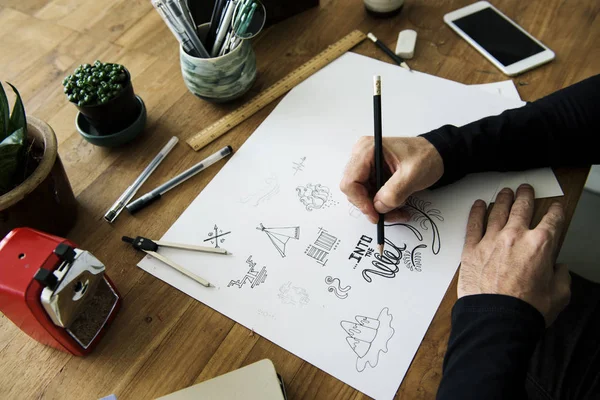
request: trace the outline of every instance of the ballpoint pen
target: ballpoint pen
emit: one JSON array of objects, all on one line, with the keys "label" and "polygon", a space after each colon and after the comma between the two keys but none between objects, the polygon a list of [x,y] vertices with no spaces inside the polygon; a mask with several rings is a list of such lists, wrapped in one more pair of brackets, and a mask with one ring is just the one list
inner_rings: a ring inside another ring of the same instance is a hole
[{"label": "ballpoint pen", "polygon": [[257,2],[253,2],[249,5],[249,9],[245,15],[246,18],[240,23],[236,30],[235,35],[240,38],[245,39],[250,37],[248,36],[247,38],[246,33],[251,23],[258,6]]},{"label": "ballpoint pen", "polygon": [[184,16],[190,25],[196,30],[197,26],[194,21],[193,17],[187,5],[187,1],[185,0],[177,0],[180,8],[181,9]]},{"label": "ballpoint pen", "polygon": [[152,0],[152,4],[159,13],[173,34],[180,43],[185,52],[192,56],[206,58],[210,57],[208,53],[198,38],[196,31],[187,21],[182,11],[174,0]]},{"label": "ballpoint pen", "polygon": [[205,39],[206,49],[212,49],[215,40],[218,27],[221,21],[221,16],[224,12],[223,7],[224,0],[216,0],[213,10],[208,31]]},{"label": "ballpoint pen", "polygon": [[233,151],[231,146],[227,146],[203,160],[199,163],[171,179],[127,205],[128,212],[132,214],[140,210],[146,206],[159,199],[167,192],[220,160],[230,155]]},{"label": "ballpoint pen", "polygon": [[112,223],[133,197],[139,188],[148,178],[178,142],[178,138],[174,136],[169,141],[160,151],[142,172],[139,176],[125,191],[110,208],[104,216],[104,218],[107,222]]},{"label": "ballpoint pen", "polygon": [[227,6],[223,20],[219,27],[216,40],[211,51],[211,56],[215,57],[219,54],[228,30],[230,25],[233,14],[237,1],[235,0],[230,0],[227,5]]}]

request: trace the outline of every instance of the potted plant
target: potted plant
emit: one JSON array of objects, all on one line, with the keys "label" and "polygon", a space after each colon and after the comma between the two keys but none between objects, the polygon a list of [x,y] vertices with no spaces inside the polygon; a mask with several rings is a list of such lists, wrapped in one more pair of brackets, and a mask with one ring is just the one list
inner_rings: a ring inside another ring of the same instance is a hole
[{"label": "potted plant", "polygon": [[51,127],[44,122],[34,117],[27,117],[20,95],[15,87],[11,85],[16,97],[12,112],[10,110],[7,97],[2,84],[0,84],[0,239],[14,228],[23,226],[37,229],[63,237],[74,224],[77,210],[77,205],[73,193],[57,151],[58,146],[55,134]]},{"label": "potted plant", "polygon": [[111,63],[104,63],[97,60],[92,64],[82,64],[70,75],[63,80],[64,91],[69,101],[75,104],[81,113],[95,129],[98,135],[111,135],[122,131],[133,124],[140,117],[141,103],[135,96],[129,72],[123,65]]}]

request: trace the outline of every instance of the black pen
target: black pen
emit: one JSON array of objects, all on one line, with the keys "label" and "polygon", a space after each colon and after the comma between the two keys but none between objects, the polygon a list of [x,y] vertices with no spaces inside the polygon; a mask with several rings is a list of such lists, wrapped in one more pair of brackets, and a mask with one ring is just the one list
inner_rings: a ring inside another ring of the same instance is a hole
[{"label": "black pen", "polygon": [[[378,192],[384,184],[383,165],[382,123],[381,106],[381,80],[380,76],[374,76],[374,95],[373,99],[374,119],[374,136],[376,187]],[[379,213],[379,219],[377,225],[377,242],[380,255],[382,255],[385,241],[384,234],[384,215]]]},{"label": "black pen", "polygon": [[209,167],[218,161],[230,155],[233,151],[231,146],[226,146],[197,164],[173,178],[127,205],[126,208],[131,215],[159,199],[168,191],[182,183],[193,176]]},{"label": "black pen", "polygon": [[209,28],[205,40],[205,45],[209,50],[212,49],[215,40],[218,27],[221,21],[221,17],[224,12],[224,0],[215,0],[215,4],[213,10]]},{"label": "black pen", "polygon": [[404,59],[403,59],[397,55],[382,42],[377,39],[372,33],[368,33],[367,35],[370,40],[371,40],[379,47],[391,58],[399,65],[404,68],[410,71],[411,71],[410,67],[407,64]]}]

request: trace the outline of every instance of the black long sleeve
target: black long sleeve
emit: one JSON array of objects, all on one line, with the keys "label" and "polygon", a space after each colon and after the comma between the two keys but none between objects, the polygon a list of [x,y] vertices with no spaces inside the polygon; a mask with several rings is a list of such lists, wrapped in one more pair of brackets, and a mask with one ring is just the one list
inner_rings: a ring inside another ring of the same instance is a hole
[{"label": "black long sleeve", "polygon": [[526,397],[525,382],[528,363],[545,328],[544,318],[539,311],[527,303],[514,297],[498,295],[476,295],[464,297],[458,300],[452,311],[452,329],[443,366],[443,376],[437,395],[438,400],[451,399],[503,399],[520,400]]},{"label": "black long sleeve", "polygon": [[433,144],[441,155],[444,163],[444,175],[435,185],[440,186],[456,181],[469,173],[487,171],[509,171],[552,166],[579,166],[600,163],[600,74],[592,77],[517,109],[508,110],[499,115],[488,117],[461,127],[447,125],[422,135]]},{"label": "black long sleeve", "polygon": [[[517,109],[508,110],[499,115],[486,118],[458,128],[448,125],[422,135],[436,147],[444,162],[444,175],[435,185],[440,186],[457,180],[469,173],[487,171],[507,171],[552,166],[574,166],[600,163],[600,74]],[[526,397],[525,385],[528,363],[544,330],[544,317],[532,306],[514,297],[495,295],[477,295],[460,298],[452,310],[452,329],[444,362],[443,376],[438,393],[438,399],[521,399]]]}]

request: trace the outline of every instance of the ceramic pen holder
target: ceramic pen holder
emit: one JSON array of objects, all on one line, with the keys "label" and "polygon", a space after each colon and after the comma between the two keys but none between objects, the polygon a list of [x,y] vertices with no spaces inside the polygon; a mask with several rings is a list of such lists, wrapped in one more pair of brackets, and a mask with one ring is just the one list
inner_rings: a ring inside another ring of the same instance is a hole
[{"label": "ceramic pen holder", "polygon": [[[190,92],[205,100],[213,102],[226,102],[241,96],[249,90],[256,78],[256,59],[249,40],[243,40],[233,50],[223,56],[210,58],[200,58],[188,55],[180,45],[180,61],[183,80]],[[198,27],[198,36],[203,43],[210,24],[206,23]]]}]

